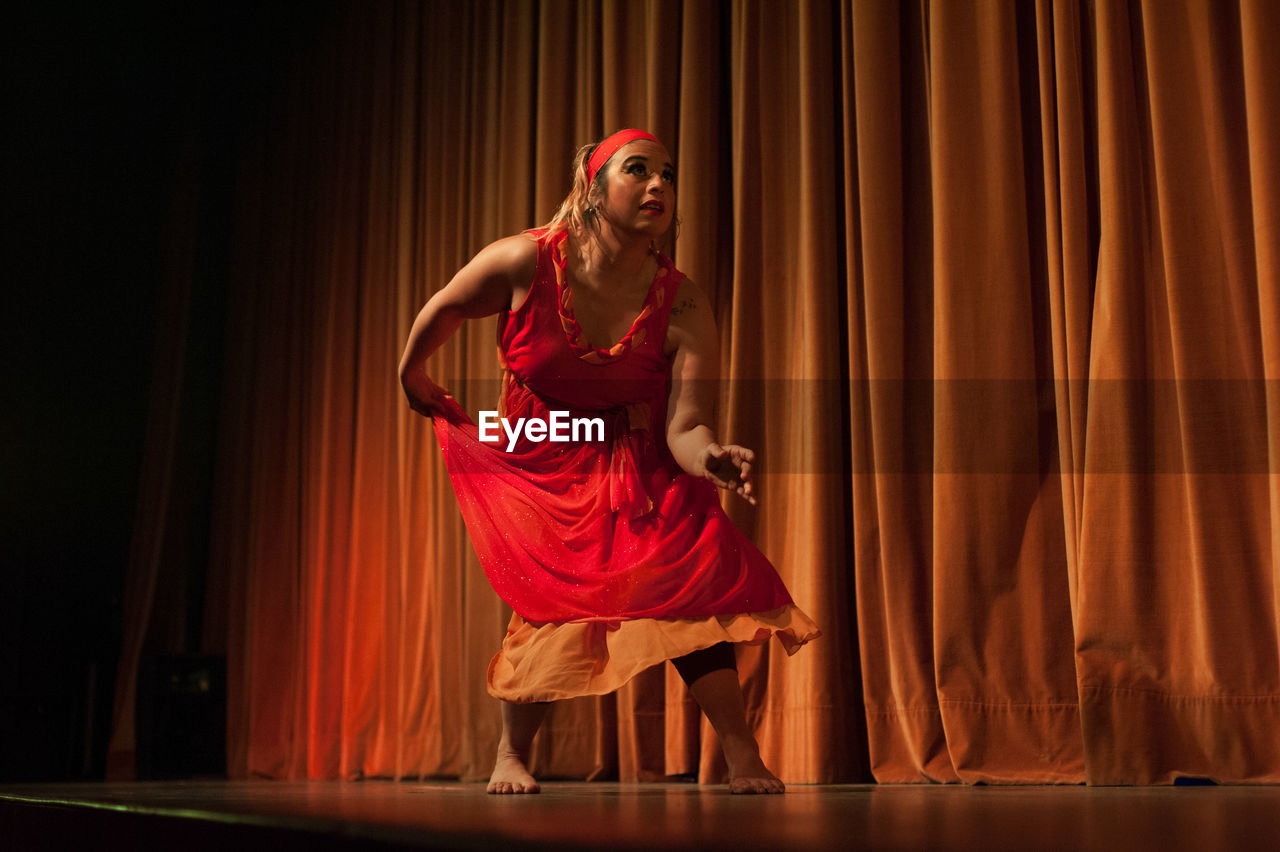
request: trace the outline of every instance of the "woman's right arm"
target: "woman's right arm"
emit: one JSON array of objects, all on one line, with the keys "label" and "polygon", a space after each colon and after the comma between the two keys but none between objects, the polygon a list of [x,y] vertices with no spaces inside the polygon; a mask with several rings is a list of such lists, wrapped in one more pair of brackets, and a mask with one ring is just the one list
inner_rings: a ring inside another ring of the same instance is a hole
[{"label": "woman's right arm", "polygon": [[529,236],[521,234],[499,240],[482,249],[447,285],[431,297],[415,319],[399,366],[399,375],[411,409],[430,417],[436,408],[438,398],[448,393],[432,380],[426,370],[426,363],[430,355],[454,333],[464,320],[492,315],[522,301],[532,279],[536,262],[536,244]]}]

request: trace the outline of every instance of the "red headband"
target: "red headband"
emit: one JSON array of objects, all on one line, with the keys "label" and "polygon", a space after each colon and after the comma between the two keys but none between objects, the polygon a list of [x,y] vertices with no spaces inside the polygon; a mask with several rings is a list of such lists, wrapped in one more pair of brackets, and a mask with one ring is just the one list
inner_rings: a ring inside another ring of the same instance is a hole
[{"label": "red headband", "polygon": [[657,143],[662,144],[656,137],[646,131],[635,129],[623,129],[612,134],[599,143],[589,158],[587,166],[588,172],[588,183],[593,182],[598,172],[612,156],[623,146],[638,139],[647,139]]}]

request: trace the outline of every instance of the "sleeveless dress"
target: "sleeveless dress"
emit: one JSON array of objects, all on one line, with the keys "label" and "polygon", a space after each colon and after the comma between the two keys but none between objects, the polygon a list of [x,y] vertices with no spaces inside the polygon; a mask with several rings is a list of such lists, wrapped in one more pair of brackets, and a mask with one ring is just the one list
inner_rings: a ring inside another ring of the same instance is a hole
[{"label": "sleeveless dress", "polygon": [[[498,342],[504,368],[502,396],[497,413],[509,426],[482,415],[483,432],[450,396],[433,424],[471,541],[492,587],[515,611],[502,647],[489,666],[487,687],[493,696],[518,703],[609,693],[649,666],[725,641],[762,643],[775,634],[789,654],[820,634],[815,624],[796,607],[773,566],[725,515],[714,484],[683,473],[666,447],[665,428],[671,364],[662,352],[672,303],[683,274],[663,255],[642,309],[624,338],[606,350],[590,346],[573,315],[573,292],[565,280],[565,233],[537,232],[537,264],[530,291],[518,309],[499,314]],[[540,433],[518,429],[522,419],[550,424]]]}]

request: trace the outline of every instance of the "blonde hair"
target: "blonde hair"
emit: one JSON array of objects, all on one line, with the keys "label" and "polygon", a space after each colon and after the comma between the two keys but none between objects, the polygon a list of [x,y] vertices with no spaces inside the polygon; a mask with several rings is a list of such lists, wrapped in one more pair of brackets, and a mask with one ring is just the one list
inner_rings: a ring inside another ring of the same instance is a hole
[{"label": "blonde hair", "polygon": [[604,179],[608,169],[608,164],[601,168],[592,182],[588,177],[588,161],[591,153],[599,143],[592,143],[580,147],[573,158],[571,169],[572,183],[570,191],[550,221],[543,226],[549,235],[568,230],[571,236],[581,236],[594,231],[597,226],[595,204],[603,194]]},{"label": "blonde hair", "polygon": [[[607,176],[613,167],[613,157],[599,169],[593,180],[589,179],[588,162],[592,153],[601,142],[597,141],[580,147],[573,158],[571,169],[572,183],[571,189],[553,216],[543,227],[549,236],[565,230],[574,239],[594,239],[597,233],[598,223],[597,203],[602,199]],[[674,240],[681,221],[673,214],[671,225],[654,247],[664,251]]]}]

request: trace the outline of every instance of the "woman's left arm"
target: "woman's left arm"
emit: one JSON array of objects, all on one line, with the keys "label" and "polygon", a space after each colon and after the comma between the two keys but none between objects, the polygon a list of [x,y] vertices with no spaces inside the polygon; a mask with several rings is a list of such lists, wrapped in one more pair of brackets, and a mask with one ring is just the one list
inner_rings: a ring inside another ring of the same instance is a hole
[{"label": "woman's left arm", "polygon": [[686,278],[679,286],[670,316],[666,348],[672,360],[672,384],[667,409],[666,435],[670,451],[681,468],[691,475],[708,479],[719,487],[731,490],[752,504],[757,503],[749,476],[755,453],[749,449],[737,445],[717,443],[715,432],[715,409],[719,379],[719,343],[717,330],[708,299],[697,285]]}]

